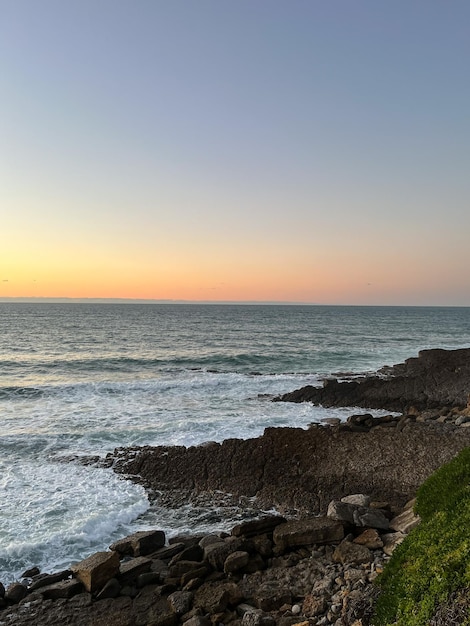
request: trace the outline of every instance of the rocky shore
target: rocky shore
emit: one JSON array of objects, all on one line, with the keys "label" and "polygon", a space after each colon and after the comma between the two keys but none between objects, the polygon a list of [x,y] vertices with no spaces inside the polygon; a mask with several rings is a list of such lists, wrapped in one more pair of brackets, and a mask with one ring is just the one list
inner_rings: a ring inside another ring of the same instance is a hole
[{"label": "rocky shore", "polygon": [[59,624],[133,626],[208,626],[217,624],[283,626],[306,625],[368,626],[377,589],[374,582],[395,547],[418,521],[409,502],[425,479],[470,443],[470,349],[447,351],[433,349],[363,380],[327,380],[322,388],[307,387],[280,397],[276,401],[317,402],[327,406],[349,406],[384,409],[400,413],[377,418],[366,412],[356,411],[344,424],[333,418],[305,429],[268,428],[261,438],[208,443],[195,447],[168,447],[117,449],[103,463],[147,488],[149,495],[177,505],[201,494],[228,493],[234,498],[255,497],[258,506],[279,512],[235,527],[228,533],[167,539],[160,529],[130,536],[62,573],[46,574],[33,570],[24,573],[24,579],[5,589],[0,585],[0,625]]}]

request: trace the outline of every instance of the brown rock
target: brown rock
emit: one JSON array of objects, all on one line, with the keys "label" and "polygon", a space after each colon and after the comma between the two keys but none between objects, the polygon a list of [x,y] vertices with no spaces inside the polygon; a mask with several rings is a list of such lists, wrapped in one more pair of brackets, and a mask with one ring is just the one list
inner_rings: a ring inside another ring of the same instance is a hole
[{"label": "brown rock", "polygon": [[234,606],[242,601],[243,597],[238,586],[234,583],[206,582],[197,589],[194,596],[194,606],[202,609],[208,613],[217,613],[224,612],[228,606]]},{"label": "brown rock", "polygon": [[344,540],[338,545],[333,554],[333,561],[342,564],[355,564],[370,563],[372,560],[372,554],[370,550],[363,545],[359,545],[350,541]]},{"label": "brown rock", "polygon": [[72,579],[70,580],[61,581],[51,585],[43,587],[39,590],[44,599],[49,599],[56,600],[60,598],[64,598],[68,599],[84,591],[83,584],[77,580]]},{"label": "brown rock", "polygon": [[224,572],[227,574],[236,572],[241,569],[245,567],[248,563],[250,559],[250,555],[244,551],[236,551],[228,555],[224,563]]},{"label": "brown rock", "polygon": [[71,567],[74,577],[81,581],[88,592],[93,593],[99,590],[112,578],[118,576],[120,563],[118,552],[98,552]]},{"label": "brown rock", "polygon": [[407,506],[400,514],[393,518],[390,522],[390,529],[397,532],[401,532],[407,534],[420,523],[420,517],[414,513],[412,506]]},{"label": "brown rock", "polygon": [[403,542],[406,536],[404,533],[398,532],[389,533],[382,535],[383,546],[383,550],[385,554],[390,556],[393,552],[397,545]]},{"label": "brown rock", "polygon": [[123,583],[128,583],[129,581],[136,580],[139,575],[150,571],[152,564],[152,560],[148,558],[144,557],[138,557],[121,563],[119,570],[119,580]]},{"label": "brown rock", "polygon": [[297,520],[292,520],[276,527],[273,537],[276,546],[283,550],[290,547],[329,543],[340,541],[344,536],[344,530],[342,524],[326,517],[317,517],[313,518]]},{"label": "brown rock", "polygon": [[383,547],[383,542],[379,534],[376,529],[371,528],[364,531],[357,537],[352,542],[361,545],[362,545],[371,550],[374,550]]},{"label": "brown rock", "polygon": [[317,596],[308,594],[304,599],[302,611],[306,617],[314,617],[323,614],[327,610],[328,604],[326,598],[322,596]]}]

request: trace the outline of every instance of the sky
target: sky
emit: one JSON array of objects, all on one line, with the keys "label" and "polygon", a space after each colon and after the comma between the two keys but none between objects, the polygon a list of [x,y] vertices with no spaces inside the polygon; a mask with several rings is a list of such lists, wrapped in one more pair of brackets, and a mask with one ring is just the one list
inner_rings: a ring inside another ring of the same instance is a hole
[{"label": "sky", "polygon": [[162,299],[200,301],[274,301],[327,304],[470,306],[470,2],[464,0],[43,0],[0,0],[0,298],[27,297]]}]

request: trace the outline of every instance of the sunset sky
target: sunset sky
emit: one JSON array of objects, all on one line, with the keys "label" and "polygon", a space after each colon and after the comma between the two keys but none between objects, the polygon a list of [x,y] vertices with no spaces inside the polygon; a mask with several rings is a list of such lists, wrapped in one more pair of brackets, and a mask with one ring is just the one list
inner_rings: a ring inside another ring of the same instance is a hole
[{"label": "sunset sky", "polygon": [[327,304],[470,305],[470,2],[464,0],[43,0],[0,0],[0,297],[128,298],[233,301],[283,301]]}]

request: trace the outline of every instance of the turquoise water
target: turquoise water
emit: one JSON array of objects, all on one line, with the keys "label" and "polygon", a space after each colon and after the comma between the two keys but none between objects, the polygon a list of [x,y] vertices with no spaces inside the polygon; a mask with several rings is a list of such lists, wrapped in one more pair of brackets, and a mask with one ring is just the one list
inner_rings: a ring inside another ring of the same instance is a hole
[{"label": "turquoise water", "polygon": [[172,517],[167,510],[150,509],[144,490],[115,476],[112,471],[83,466],[73,462],[63,463],[72,455],[104,455],[118,446],[171,444],[190,445],[233,437],[245,438],[260,435],[267,426],[305,426],[332,414],[345,418],[351,411],[271,402],[272,396],[309,384],[319,384],[322,376],[373,372],[385,364],[393,364],[415,355],[419,350],[432,347],[455,348],[470,345],[470,308],[264,306],[232,305],[44,304],[0,303],[0,487],[3,491],[0,515],[0,580],[7,583],[31,565],[54,570],[108,545],[112,537],[122,536],[134,529],[156,523],[169,532],[201,528],[207,518],[192,511]]}]

